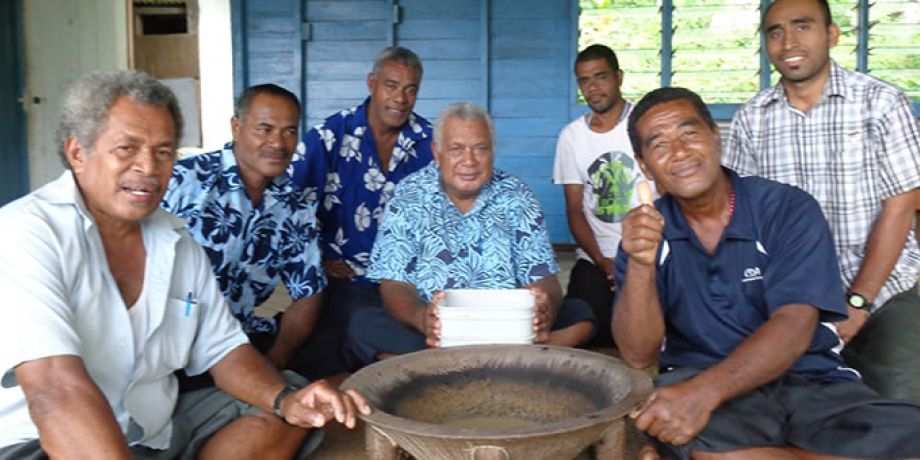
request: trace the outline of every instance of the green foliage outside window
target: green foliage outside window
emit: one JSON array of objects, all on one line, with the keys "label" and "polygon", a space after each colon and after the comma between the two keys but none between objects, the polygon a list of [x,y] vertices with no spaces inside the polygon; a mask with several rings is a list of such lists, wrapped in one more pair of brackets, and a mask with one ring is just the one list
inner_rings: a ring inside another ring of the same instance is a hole
[{"label": "green foliage outside window", "polygon": [[[673,0],[674,9],[671,18],[674,28],[671,85],[689,87],[700,93],[708,103],[744,103],[760,89],[760,0]],[[625,74],[623,93],[627,99],[636,100],[645,93],[662,85],[660,48],[662,44],[660,0],[580,0],[579,50],[593,43],[605,43],[616,51]],[[920,0],[872,0],[870,10],[868,72],[902,88],[916,101],[920,103]],[[841,31],[839,45],[831,51],[832,57],[845,68],[856,69],[859,37],[858,0],[830,0],[833,16]],[[778,81],[778,74],[771,69],[771,83]]]},{"label": "green foliage outside window", "polygon": [[623,94],[627,99],[635,101],[645,93],[660,86],[660,73],[661,21],[656,0],[581,0],[579,50],[595,43],[603,43],[614,49],[625,75],[622,90]]},{"label": "green foliage outside window", "polygon": [[676,28],[673,37],[673,74],[671,84],[700,91],[708,103],[735,103],[745,100],[758,91],[760,65],[758,52],[760,40],[758,35],[759,13],[759,0],[674,0],[673,24]]},{"label": "green foliage outside window", "polygon": [[869,73],[903,88],[915,102],[920,102],[920,0],[905,1],[901,0],[874,0],[870,13],[870,22],[875,23],[870,30],[870,53],[868,61]]}]

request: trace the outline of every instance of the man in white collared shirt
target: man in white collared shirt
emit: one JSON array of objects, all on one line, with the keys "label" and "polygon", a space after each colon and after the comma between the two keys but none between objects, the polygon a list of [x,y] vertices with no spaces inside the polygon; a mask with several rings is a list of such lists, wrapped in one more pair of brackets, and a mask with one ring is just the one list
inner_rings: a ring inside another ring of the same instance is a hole
[{"label": "man in white collared shirt", "polygon": [[[309,428],[321,426],[332,417],[353,427],[356,408],[370,410],[357,393],[340,394],[322,380],[299,390],[286,382],[263,357],[250,346],[236,319],[231,315],[213,277],[205,254],[184,229],[184,224],[158,208],[170,177],[183,121],[174,96],[167,88],[142,73],[93,74],[76,82],[66,96],[58,138],[62,156],[69,168],[59,179],[0,210],[0,291],[10,312],[0,328],[0,459],[55,457],[80,458],[291,458],[300,452]],[[181,368],[191,375],[210,372],[220,389],[206,389],[178,397],[174,372]]]}]

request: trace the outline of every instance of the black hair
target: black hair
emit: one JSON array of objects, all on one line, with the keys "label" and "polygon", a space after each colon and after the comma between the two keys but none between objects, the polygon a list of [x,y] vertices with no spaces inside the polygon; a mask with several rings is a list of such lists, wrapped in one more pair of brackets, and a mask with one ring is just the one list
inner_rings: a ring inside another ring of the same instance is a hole
[{"label": "black hair", "polygon": [[269,95],[279,97],[286,99],[296,107],[298,114],[301,113],[301,105],[299,100],[296,95],[286,89],[275,84],[267,83],[249,87],[244,90],[237,100],[234,109],[234,115],[239,119],[244,118],[251,105],[252,100],[259,95]]},{"label": "black hair", "polygon": [[699,95],[689,89],[678,87],[664,87],[649,92],[637,103],[628,118],[628,132],[633,151],[637,157],[641,157],[642,143],[637,126],[642,117],[655,106],[673,101],[684,100],[689,102],[708,126],[714,131],[718,131],[718,126],[714,120],[708,108]]},{"label": "black hair", "polygon": [[605,45],[599,44],[593,44],[579,52],[575,61],[575,68],[580,63],[587,61],[599,59],[605,60],[613,72],[618,72],[620,69],[618,59],[615,52],[612,49]]},{"label": "black hair", "polygon": [[[826,26],[830,26],[833,22],[832,15],[828,0],[815,0],[823,12]],[[773,0],[764,10],[761,19],[761,30],[765,32],[764,27],[766,26],[766,22],[767,16],[772,8],[776,4],[776,0]],[[800,1],[802,0],[795,0]]]}]

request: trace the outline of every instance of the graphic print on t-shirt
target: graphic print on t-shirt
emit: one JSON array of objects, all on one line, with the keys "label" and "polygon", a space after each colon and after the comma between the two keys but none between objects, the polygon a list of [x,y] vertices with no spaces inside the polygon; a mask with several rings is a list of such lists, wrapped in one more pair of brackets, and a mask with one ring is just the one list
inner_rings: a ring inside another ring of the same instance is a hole
[{"label": "graphic print on t-shirt", "polygon": [[622,221],[631,208],[633,189],[637,177],[635,160],[627,153],[618,151],[601,154],[591,165],[588,169],[589,181],[588,185],[592,188],[596,201],[594,208],[594,212],[597,218],[608,223],[617,223]]}]

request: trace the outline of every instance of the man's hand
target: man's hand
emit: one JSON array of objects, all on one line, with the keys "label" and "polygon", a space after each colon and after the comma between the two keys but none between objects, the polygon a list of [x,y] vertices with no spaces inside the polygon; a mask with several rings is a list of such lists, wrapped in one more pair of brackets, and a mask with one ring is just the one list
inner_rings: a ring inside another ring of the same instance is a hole
[{"label": "man's hand", "polygon": [[553,309],[551,303],[550,297],[544,289],[533,285],[530,290],[534,298],[533,330],[535,336],[534,343],[544,343],[549,340],[551,330],[554,319],[552,316]]},{"label": "man's hand", "polygon": [[718,398],[706,389],[693,384],[692,380],[660,388],[651,395],[641,407],[630,413],[630,417],[634,419],[638,429],[663,442],[679,446],[687,443],[703,430],[708,423],[712,413],[718,406]]},{"label": "man's hand", "polygon": [[371,409],[364,397],[354,390],[339,391],[334,388],[325,380],[319,380],[283,399],[280,406],[280,411],[283,418],[287,423],[304,428],[316,428],[324,426],[326,422],[334,419],[350,428],[354,428],[355,424],[356,410],[362,414],[367,415],[371,413]]},{"label": "man's hand", "polygon": [[631,210],[627,215],[622,224],[623,231],[622,242],[622,248],[633,260],[643,265],[650,266],[654,265],[658,247],[663,237],[664,217],[651,205],[643,204]]},{"label": "man's hand", "polygon": [[836,327],[838,334],[846,344],[856,336],[865,324],[869,317],[869,311],[857,309],[848,306],[848,319],[844,321],[836,323]]},{"label": "man's hand", "polygon": [[355,273],[345,261],[341,259],[328,259],[323,261],[323,266],[327,275],[333,278],[346,279],[350,280],[354,277]]},{"label": "man's hand", "polygon": [[605,274],[608,280],[612,283],[614,280],[614,266],[613,259],[604,257],[603,257],[598,261],[596,261],[597,265]]},{"label": "man's hand", "polygon": [[433,295],[431,300],[425,309],[423,319],[424,331],[426,339],[426,343],[429,347],[436,348],[440,346],[441,329],[441,325],[438,313],[438,308],[447,295],[442,291],[438,291]]}]

